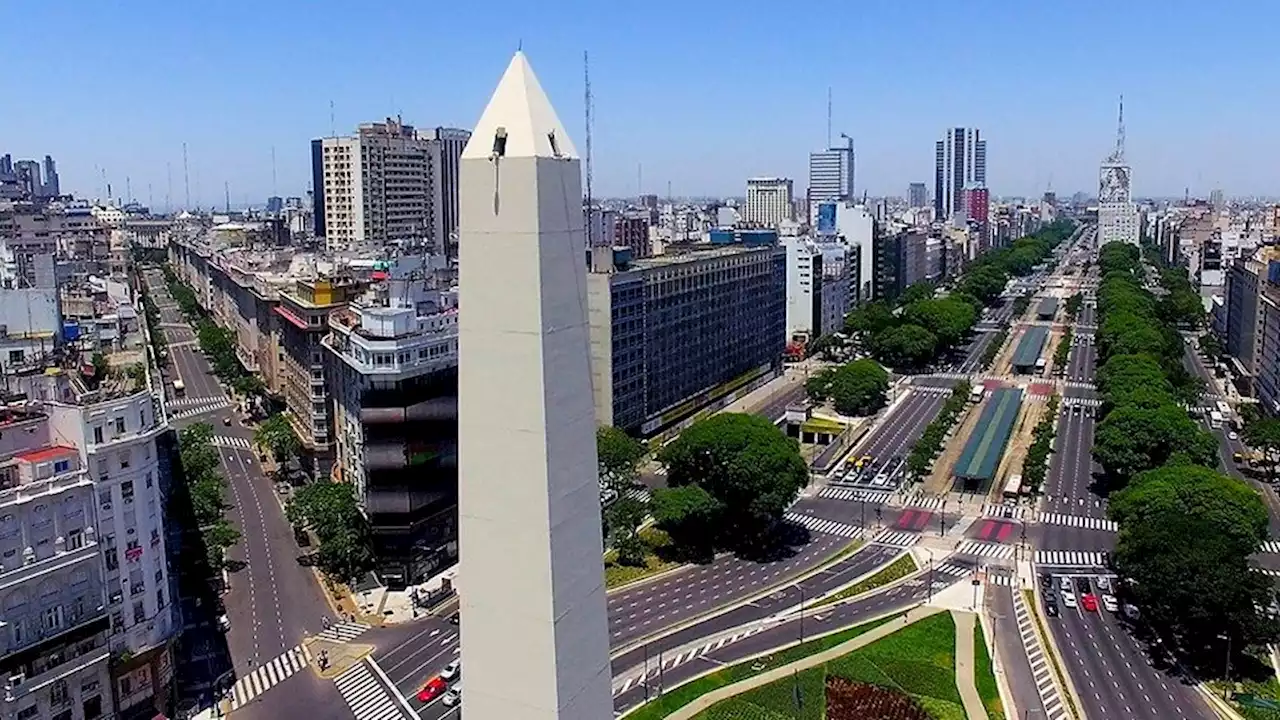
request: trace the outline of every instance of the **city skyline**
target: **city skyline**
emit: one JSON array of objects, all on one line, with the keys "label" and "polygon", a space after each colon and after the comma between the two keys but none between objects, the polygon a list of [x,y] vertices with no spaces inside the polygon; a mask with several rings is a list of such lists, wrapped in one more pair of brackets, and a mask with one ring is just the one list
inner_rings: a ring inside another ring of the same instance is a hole
[{"label": "city skyline", "polygon": [[[489,17],[503,17],[503,29],[484,33],[434,33],[397,20],[392,9],[369,9],[335,26],[330,13],[286,3],[268,8],[235,3],[218,8],[174,9],[153,3],[127,18],[94,9],[11,8],[13,28],[59,27],[67,36],[49,70],[78,78],[79,92],[11,78],[11,93],[24,98],[6,117],[5,135],[22,143],[5,149],[16,157],[59,157],[65,189],[86,196],[100,195],[103,168],[118,197],[129,178],[134,200],[179,206],[183,196],[182,145],[187,142],[192,201],[221,207],[227,185],[234,205],[305,193],[309,183],[308,141],[398,114],[418,127],[465,126],[500,58],[522,44],[554,80],[547,86],[574,136],[583,137],[582,51],[591,51],[595,102],[594,161],[597,196],[665,195],[669,181],[675,196],[740,195],[749,176],[772,175],[805,180],[808,153],[825,147],[827,88],[833,91],[833,130],[853,136],[858,150],[858,186],[873,195],[904,195],[909,182],[931,182],[933,143],[947,127],[981,127],[992,144],[990,183],[993,195],[1038,195],[1050,187],[1062,195],[1096,190],[1096,166],[1111,147],[1115,96],[1129,97],[1130,152],[1137,196],[1207,195],[1217,187],[1234,196],[1266,193],[1267,161],[1280,147],[1265,122],[1267,103],[1249,35],[1269,25],[1264,21],[1237,26],[1221,15],[1191,5],[1168,21],[1194,32],[1200,41],[1177,54],[1161,53],[1140,35],[1120,52],[1089,43],[1092,9],[998,9],[990,3],[936,11],[924,25],[909,10],[883,5],[848,13],[835,4],[815,6],[793,19],[761,16],[743,7],[721,33],[672,38],[670,16],[678,13],[684,27],[724,20],[730,6],[680,7],[659,2],[650,14],[619,24],[604,12],[563,13],[556,24],[513,5],[441,8],[436,24],[469,28]],[[846,63],[820,47],[789,57],[782,37],[810,30],[814,14],[861,27],[875,26]],[[994,50],[962,62],[966,83],[958,85],[926,57],[950,33],[979,33],[999,40]],[[1143,2],[1106,10],[1122,24],[1142,24],[1155,4]],[[336,43],[377,48],[376,53],[328,53]],[[153,94],[156,102],[140,102],[136,92],[119,93],[121,82]],[[761,95],[771,98],[750,111],[710,112],[709,108],[745,108]],[[1015,61],[1053,51],[1052,65]],[[824,67],[874,67],[842,75]],[[734,46],[761,50],[743,61]],[[21,67],[15,45],[2,56]],[[1187,103],[1187,86],[1197,86],[1197,102]]]}]

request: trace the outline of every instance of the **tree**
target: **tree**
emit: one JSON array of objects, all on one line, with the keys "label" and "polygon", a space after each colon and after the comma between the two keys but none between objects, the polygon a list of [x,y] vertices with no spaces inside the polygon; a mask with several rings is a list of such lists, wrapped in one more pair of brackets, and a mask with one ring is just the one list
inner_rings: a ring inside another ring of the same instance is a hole
[{"label": "tree", "polygon": [[922,300],[906,306],[903,313],[903,321],[923,327],[933,333],[939,346],[946,349],[954,348],[969,334],[978,318],[975,308],[965,300],[948,297],[944,298]]},{"label": "tree", "polygon": [[598,470],[602,484],[610,488],[615,496],[613,502],[601,510],[606,542],[618,553],[618,561],[623,564],[642,565],[648,549],[640,538],[638,531],[648,512],[647,504],[631,492],[637,483],[639,465],[647,451],[641,443],[616,427],[606,426],[597,429]]},{"label": "tree", "polygon": [[935,288],[933,284],[926,281],[922,281],[912,284],[906,288],[898,299],[901,306],[908,306],[915,303],[933,298],[935,294]]},{"label": "tree", "polygon": [[353,580],[370,567],[373,559],[368,522],[361,512],[350,484],[322,480],[303,487],[294,494],[286,506],[286,517],[292,525],[311,529],[319,540],[317,563],[322,570],[333,579],[345,582]]},{"label": "tree", "polygon": [[852,335],[872,335],[884,331],[897,323],[897,319],[889,305],[881,301],[873,301],[859,306],[849,313],[845,321],[845,332]]},{"label": "tree", "polygon": [[619,496],[606,510],[608,517],[608,544],[617,554],[618,562],[625,565],[639,566],[643,565],[649,549],[639,534],[639,527],[643,523],[648,512],[647,504],[631,494]]},{"label": "tree", "polygon": [[287,418],[281,413],[276,413],[261,423],[255,432],[254,437],[255,443],[269,450],[278,464],[283,464],[297,455],[301,450],[301,444],[299,440]]},{"label": "tree", "polygon": [[844,415],[858,416],[869,415],[884,406],[890,378],[886,370],[872,359],[859,359],[836,368],[825,368],[807,380],[805,388],[810,397],[819,401],[831,400],[836,411]]},{"label": "tree", "polygon": [[786,436],[768,420],[757,416],[737,413],[724,413],[696,422],[659,453],[658,459],[666,468],[670,490],[655,490],[654,495],[654,517],[674,539],[701,536],[718,547],[742,548],[757,546],[765,540],[809,479],[808,468],[799,454],[798,443]]},{"label": "tree", "polygon": [[1069,318],[1074,322],[1078,316],[1083,304],[1083,296],[1081,292],[1077,292],[1068,298],[1065,304],[1065,310]]},{"label": "tree", "polygon": [[610,426],[598,427],[596,439],[599,471],[602,481],[612,486],[620,492],[633,486],[637,476],[639,464],[646,454],[646,448],[638,441],[620,429]]},{"label": "tree", "polygon": [[1248,558],[1267,537],[1268,519],[1266,509],[1254,491],[1241,482],[1204,467],[1180,466],[1162,468],[1142,473],[1112,497],[1108,513],[1119,525],[1119,537],[1113,559],[1131,599],[1142,608],[1145,621],[1178,649],[1193,655],[1212,651],[1215,658],[1220,658],[1223,644],[1220,633],[1230,638],[1238,649],[1275,642],[1280,635],[1280,627],[1267,611],[1274,595],[1268,578],[1249,565]]},{"label": "tree", "polygon": [[1276,477],[1278,466],[1280,462],[1280,419],[1263,416],[1251,419],[1244,427],[1244,436],[1249,446],[1260,449],[1266,461],[1271,478]]},{"label": "tree", "polygon": [[1097,427],[1092,454],[1112,478],[1121,484],[1138,473],[1158,467],[1180,455],[1182,461],[1209,466],[1216,464],[1218,445],[1216,439],[1193,421],[1177,405],[1165,404],[1155,408],[1121,406],[1109,413]]},{"label": "tree", "polygon": [[917,369],[923,367],[934,357],[937,346],[937,338],[926,328],[913,324],[904,324],[884,331],[874,336],[871,345],[871,352],[882,362],[891,367],[907,369]]},{"label": "tree", "polygon": [[1217,358],[1225,355],[1225,349],[1221,340],[1214,332],[1206,332],[1200,336],[1199,344],[1205,355],[1211,358]]}]

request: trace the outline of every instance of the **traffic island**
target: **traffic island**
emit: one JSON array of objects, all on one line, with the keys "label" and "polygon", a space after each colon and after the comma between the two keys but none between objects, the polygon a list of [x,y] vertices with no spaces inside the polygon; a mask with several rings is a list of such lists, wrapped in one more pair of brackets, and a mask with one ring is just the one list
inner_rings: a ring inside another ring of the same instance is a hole
[{"label": "traffic island", "polygon": [[[316,637],[304,639],[303,645],[313,671],[320,677],[326,679],[333,679],[341,675],[349,669],[360,662],[373,651],[374,646],[368,644],[338,643]],[[327,658],[327,664],[321,668],[322,655]]]}]

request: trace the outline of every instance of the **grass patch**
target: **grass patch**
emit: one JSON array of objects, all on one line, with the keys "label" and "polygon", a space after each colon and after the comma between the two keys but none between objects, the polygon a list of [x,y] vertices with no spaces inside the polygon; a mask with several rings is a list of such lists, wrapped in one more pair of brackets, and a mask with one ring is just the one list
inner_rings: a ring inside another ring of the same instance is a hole
[{"label": "grass patch", "polygon": [[[1273,676],[1264,681],[1242,680],[1234,680],[1229,683],[1219,680],[1207,683],[1211,691],[1221,699],[1228,690],[1232,693],[1249,694],[1261,699],[1280,702],[1280,682]],[[1247,720],[1280,720],[1280,711],[1244,706],[1232,701],[1230,706]]]},{"label": "grass patch", "polygon": [[1066,681],[1064,669],[1060,666],[1058,656],[1050,646],[1053,641],[1040,615],[1034,591],[1025,588],[1022,592],[1028,611],[1033,619],[1040,635],[1044,653],[1048,659],[1062,692],[1062,697],[1070,709],[1073,717],[1081,717],[1081,714],[1076,706],[1074,694],[1070,691],[1070,687]]},{"label": "grass patch", "polygon": [[794,676],[752,689],[715,705],[696,716],[696,720],[722,720],[756,718],[771,720],[776,717],[804,720],[823,720],[826,716],[825,682],[829,675],[891,689],[912,697],[938,720],[965,720],[963,705],[955,680],[955,624],[950,614],[943,612],[924,618],[873,643],[820,666],[798,673]]},{"label": "grass patch", "polygon": [[[895,615],[814,639],[773,653],[769,655],[735,664],[676,687],[624,716],[629,720],[660,720],[711,691],[749,678],[839,645],[899,617]],[[754,717],[748,714],[735,716],[741,719]],[[770,717],[758,716],[764,720]]]},{"label": "grass patch", "polygon": [[604,560],[606,589],[614,589],[675,568],[683,564],[670,556],[671,541],[665,532],[651,527],[640,531],[639,536],[648,548],[643,565],[624,564],[618,561],[617,553],[611,550],[605,553]]},{"label": "grass patch", "polygon": [[918,567],[911,555],[907,553],[873,575],[857,583],[820,600],[810,606],[815,608],[831,604],[872,590],[883,586],[916,572]]},{"label": "grass patch", "polygon": [[975,656],[974,660],[975,680],[976,688],[986,710],[990,720],[1004,720],[1005,715],[990,657],[985,640],[982,624],[979,620],[974,625]]}]

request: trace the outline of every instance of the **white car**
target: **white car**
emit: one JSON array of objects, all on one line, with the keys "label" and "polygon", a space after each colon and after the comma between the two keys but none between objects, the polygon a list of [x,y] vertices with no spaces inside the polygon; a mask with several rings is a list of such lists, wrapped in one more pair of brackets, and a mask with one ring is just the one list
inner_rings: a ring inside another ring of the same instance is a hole
[{"label": "white car", "polygon": [[1118,611],[1118,604],[1114,596],[1109,594],[1105,594],[1101,596],[1102,606],[1109,612],[1114,613]]},{"label": "white car", "polygon": [[1239,437],[1237,432],[1231,430],[1228,434],[1228,439],[1234,441],[1238,440]]},{"label": "white car", "polygon": [[447,682],[452,682],[460,676],[461,664],[460,660],[455,660],[445,667],[440,673],[439,677]]},{"label": "white car", "polygon": [[221,614],[217,619],[217,626],[220,631],[225,632],[229,631],[231,626],[228,616],[225,614]]},{"label": "white car", "polygon": [[1063,591],[1061,595],[1063,604],[1065,607],[1073,609],[1077,607],[1077,601],[1073,592]]},{"label": "white car", "polygon": [[462,684],[458,684],[449,690],[442,698],[442,702],[445,706],[450,707],[461,704],[462,695]]}]

